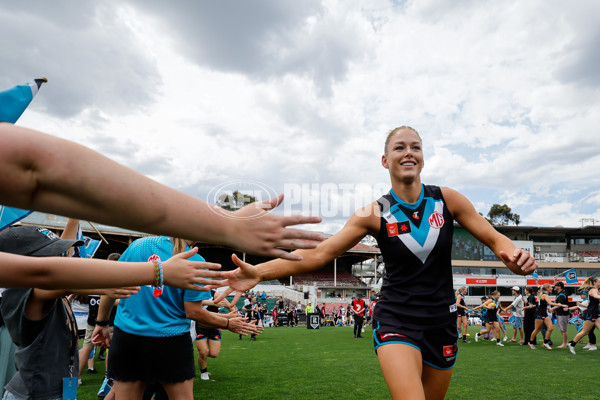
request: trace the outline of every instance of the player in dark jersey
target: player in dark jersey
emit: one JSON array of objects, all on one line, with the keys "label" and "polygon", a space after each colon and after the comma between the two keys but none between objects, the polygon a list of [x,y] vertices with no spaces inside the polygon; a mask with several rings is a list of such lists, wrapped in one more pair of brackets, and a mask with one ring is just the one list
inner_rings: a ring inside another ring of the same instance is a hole
[{"label": "player in dark jersey", "polygon": [[[201,373],[199,378],[202,380],[210,380],[210,373],[207,369],[207,358],[217,358],[220,352],[221,344],[221,330],[213,327],[204,327],[196,322],[195,327],[196,334],[195,341],[196,347],[198,351],[198,355],[197,362]],[[228,300],[224,299],[217,303],[211,300],[203,300],[202,305],[207,311],[219,314],[219,307],[225,307],[231,312],[237,313],[236,307],[231,305]],[[211,290],[211,295],[214,299],[215,294],[215,290]]]},{"label": "player in dark jersey", "polygon": [[482,330],[482,331],[475,334],[475,338],[476,342],[477,342],[480,335],[486,334],[494,330],[494,334],[496,339],[497,346],[504,346],[501,342],[500,336],[500,332],[501,328],[497,313],[499,306],[500,292],[496,290],[492,292],[492,298],[487,300],[486,302],[481,305],[481,307],[487,309],[486,320],[486,329]]},{"label": "player in dark jersey", "polygon": [[304,258],[300,261],[292,262],[273,260],[255,267],[241,261],[236,255],[231,256],[239,268],[225,273],[230,287],[222,293],[247,290],[261,281],[319,269],[343,254],[368,234],[377,239],[386,267],[380,299],[375,308],[373,323],[374,342],[379,362],[393,399],[443,398],[449,385],[457,350],[456,304],[454,298],[451,262],[451,252],[454,220],[492,250],[515,273],[525,275],[535,270],[537,264],[530,254],[517,247],[506,237],[495,230],[475,209],[466,197],[450,188],[422,185],[420,175],[424,164],[421,138],[415,130],[409,127],[401,127],[390,131],[385,143],[385,152],[381,160],[383,167],[389,170],[392,188],[389,193],[353,214],[341,231],[324,241],[313,250],[294,252]]},{"label": "player in dark jersey", "polygon": [[582,285],[582,287],[591,287],[588,292],[589,303],[586,311],[585,318],[582,329],[569,344],[568,347],[572,354],[576,354],[575,350],[575,346],[579,341],[580,339],[589,334],[594,326],[600,331],[600,320],[599,316],[600,298],[600,280],[597,276],[592,276],[587,278]]},{"label": "player in dark jersey", "polygon": [[541,331],[543,325],[545,324],[547,328],[546,334],[544,338],[544,342],[543,347],[549,350],[553,350],[549,343],[549,342],[553,328],[552,320],[547,309],[548,306],[557,307],[563,307],[568,310],[568,305],[559,304],[551,301],[548,294],[551,289],[551,285],[547,283],[540,288],[538,295],[538,305],[536,309],[535,320],[535,328],[531,335],[529,344],[530,348],[535,349],[536,347],[530,342],[535,340],[537,333]]},{"label": "player in dark jersey", "polygon": [[461,336],[460,333],[462,327],[462,341],[465,343],[470,343],[467,339],[467,331],[468,325],[467,316],[467,312],[469,309],[466,305],[464,297],[468,291],[468,287],[461,287],[455,292],[457,311],[457,321],[459,332],[459,336]]}]

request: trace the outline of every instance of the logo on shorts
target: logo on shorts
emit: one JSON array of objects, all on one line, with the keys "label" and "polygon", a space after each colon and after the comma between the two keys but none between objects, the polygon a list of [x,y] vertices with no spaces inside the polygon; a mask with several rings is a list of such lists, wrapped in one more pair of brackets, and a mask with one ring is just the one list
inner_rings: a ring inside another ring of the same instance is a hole
[{"label": "logo on shorts", "polygon": [[457,351],[457,346],[455,345],[452,345],[448,346],[443,346],[443,356],[446,357],[453,356]]},{"label": "logo on shorts", "polygon": [[440,212],[436,211],[430,215],[428,221],[431,227],[435,229],[439,229],[443,227],[444,223],[444,218],[443,216]]},{"label": "logo on shorts", "polygon": [[406,337],[405,335],[394,333],[389,333],[381,335],[381,339],[383,340],[387,339],[391,337]]}]

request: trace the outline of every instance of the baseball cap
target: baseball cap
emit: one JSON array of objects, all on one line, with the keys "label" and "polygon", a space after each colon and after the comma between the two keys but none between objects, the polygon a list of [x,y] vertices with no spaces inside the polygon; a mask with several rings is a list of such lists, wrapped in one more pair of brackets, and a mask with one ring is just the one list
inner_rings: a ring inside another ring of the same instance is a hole
[{"label": "baseball cap", "polygon": [[36,226],[15,226],[0,234],[0,251],[14,254],[32,256],[56,256],[63,253],[73,246],[80,246],[85,243],[80,240],[64,240],[47,228]]},{"label": "baseball cap", "polygon": [[520,291],[520,287],[516,286],[514,286],[513,285],[512,290],[514,290],[518,292]]},{"label": "baseball cap", "polygon": [[559,281],[560,282],[555,282],[553,286],[555,287],[558,286],[562,288],[564,288],[564,283]]}]

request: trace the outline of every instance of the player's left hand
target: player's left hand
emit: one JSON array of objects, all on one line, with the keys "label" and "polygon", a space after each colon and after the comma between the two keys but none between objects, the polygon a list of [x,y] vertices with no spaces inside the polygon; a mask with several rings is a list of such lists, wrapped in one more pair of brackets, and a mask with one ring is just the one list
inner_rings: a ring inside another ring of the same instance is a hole
[{"label": "player's left hand", "polygon": [[500,251],[499,253],[501,261],[510,269],[515,273],[522,275],[527,275],[531,273],[537,269],[538,265],[534,257],[528,252],[521,249],[517,247],[514,251],[513,255],[511,256],[504,251]]}]

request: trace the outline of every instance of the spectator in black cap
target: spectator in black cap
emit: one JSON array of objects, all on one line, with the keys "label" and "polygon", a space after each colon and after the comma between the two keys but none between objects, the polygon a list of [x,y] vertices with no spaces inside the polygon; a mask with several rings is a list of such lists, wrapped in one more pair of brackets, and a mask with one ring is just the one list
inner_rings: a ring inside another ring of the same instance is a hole
[{"label": "spectator in black cap", "polygon": [[[27,399],[31,398],[48,399],[61,398],[77,391],[78,359],[77,355],[78,345],[77,326],[68,301],[64,296],[69,293],[59,290],[46,290],[34,288],[22,288],[20,289],[8,289],[4,292],[1,307],[6,326],[13,341],[17,346],[15,357],[17,373],[6,386],[6,391],[11,393],[15,399]],[[36,257],[67,256],[70,247],[82,245],[82,241],[62,239],[48,229],[34,226],[19,226],[0,233],[0,251]],[[137,292],[135,288],[118,291],[126,295]],[[63,393],[63,381],[68,378],[66,385],[72,392]]]},{"label": "spectator in black cap", "polygon": [[556,294],[555,304],[556,303],[560,304],[552,308],[555,313],[557,321],[557,329],[561,332],[562,338],[562,344],[556,348],[566,348],[568,344],[567,330],[570,313],[568,309],[568,298],[564,290],[564,283],[559,281],[554,284],[554,291]]}]

